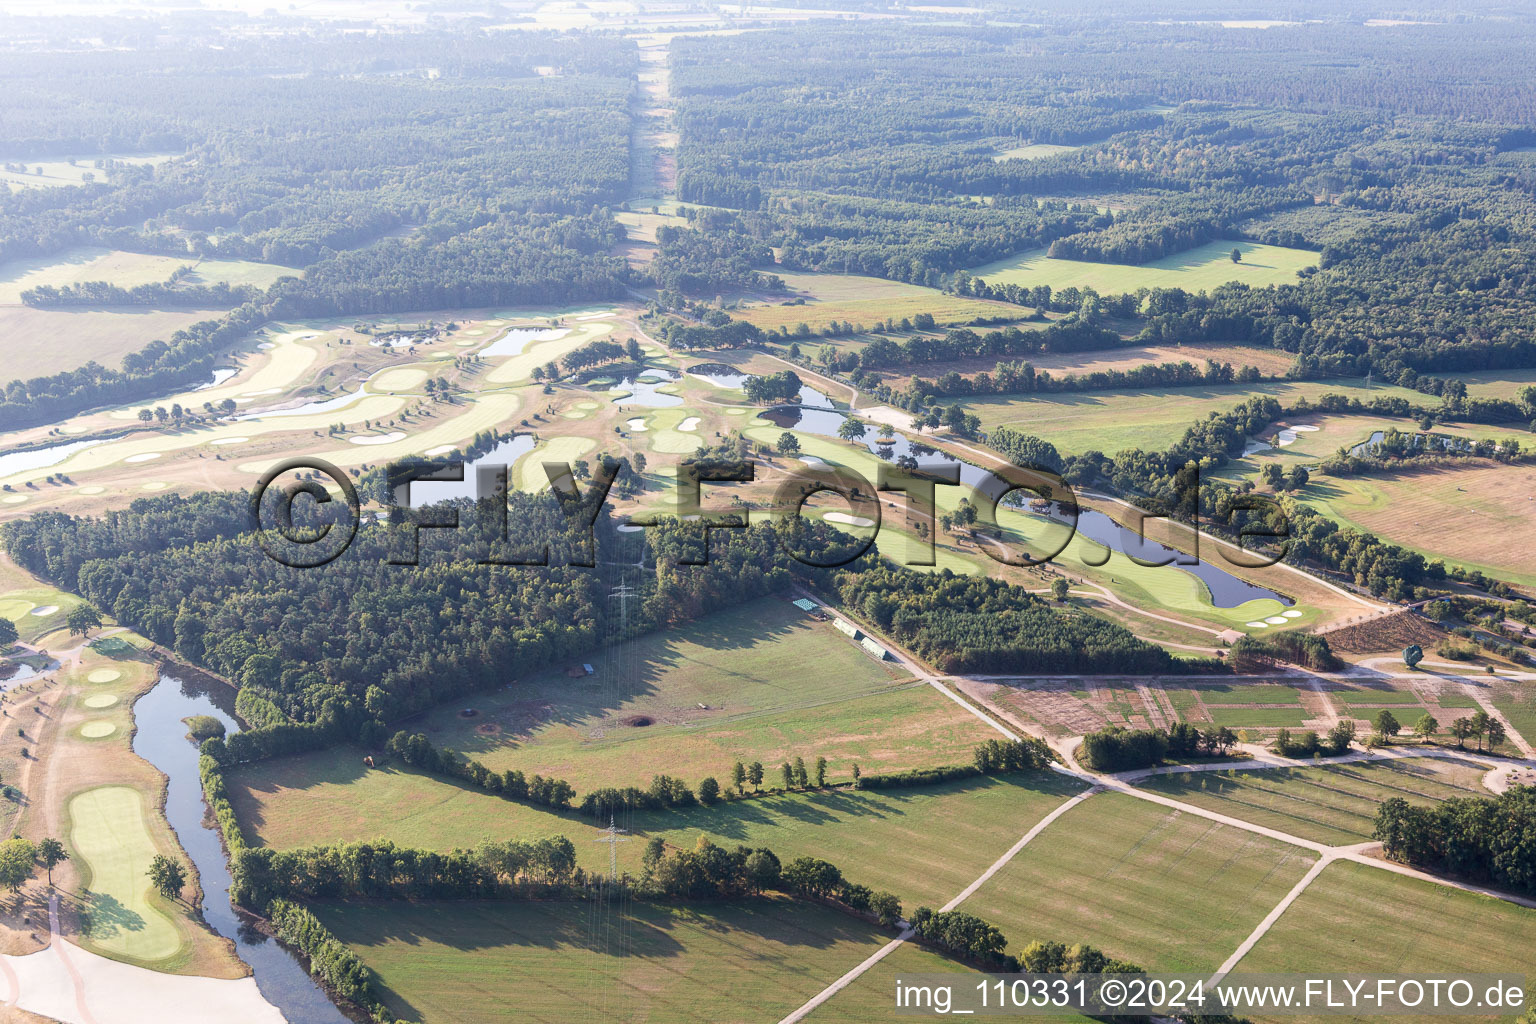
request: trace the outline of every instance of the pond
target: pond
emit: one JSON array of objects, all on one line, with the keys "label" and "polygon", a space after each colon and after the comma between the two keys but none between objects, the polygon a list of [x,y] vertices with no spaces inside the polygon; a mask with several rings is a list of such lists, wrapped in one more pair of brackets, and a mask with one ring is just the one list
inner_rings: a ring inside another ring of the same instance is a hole
[{"label": "pond", "polygon": [[[1191,562],[1192,556],[1151,540],[1146,540],[1104,513],[1080,507],[1075,529],[1085,537],[1116,552],[1148,562],[1167,562],[1171,567],[1195,576],[1204,584],[1215,607],[1233,608],[1255,599],[1271,599],[1288,606],[1295,602],[1274,590],[1251,584],[1207,561]],[[876,438],[874,429],[866,429],[863,441],[869,451],[888,462],[898,463],[907,458],[923,464],[959,465],[960,483],[993,498],[1003,492],[1006,484],[990,472],[896,433],[890,440]],[[847,417],[842,413],[828,410],[781,406],[762,412],[762,418],[778,426],[834,438]],[[1070,516],[1063,515],[1059,507],[1053,507],[1047,515],[1058,522],[1070,522]],[[1014,491],[1015,499],[1025,493]]]},{"label": "pond", "polygon": [[641,372],[627,375],[611,387],[629,393],[613,399],[615,405],[621,407],[669,408],[683,405],[683,398],[679,395],[671,394],[658,390],[681,380],[682,374],[669,368],[652,366],[646,366]]},{"label": "pond", "polygon": [[85,440],[56,444],[22,451],[14,451],[0,455],[0,478],[23,472],[51,467],[63,462],[76,452],[104,443],[107,438],[94,438]]},{"label": "pond", "polygon": [[522,354],[529,344],[538,341],[556,340],[570,333],[569,329],[561,328],[509,328],[478,354],[483,358],[506,358]]},{"label": "pond", "polygon": [[498,470],[505,468],[510,476],[511,468],[518,460],[533,450],[538,440],[531,434],[521,434],[500,442],[484,455],[464,466],[464,481],[420,480],[406,485],[408,494],[397,496],[397,501],[410,507],[417,507],[458,498],[478,499],[492,494]]},{"label": "pond", "polygon": [[324,399],[314,400],[294,408],[252,412],[233,417],[235,421],[243,421],[300,416],[337,410],[353,404],[365,395],[365,386],[360,383],[355,391]]},{"label": "pond", "polygon": [[153,688],[135,703],[133,751],[167,776],[165,807],[167,820],[199,873],[204,894],[203,916],[215,931],[234,942],[239,958],[250,966],[260,992],[294,1024],[352,1024],[313,981],[297,958],[274,940],[260,933],[229,902],[230,873],[219,834],[203,825],[205,806],[198,774],[198,748],[187,738],[183,719],[192,715],[209,715],[221,721],[230,734],[240,730],[233,713],[233,692],[219,684],[206,687],[163,674]]},{"label": "pond", "polygon": [[193,391],[200,391],[214,388],[235,376],[239,371],[238,367],[214,368],[211,380],[196,387]]}]

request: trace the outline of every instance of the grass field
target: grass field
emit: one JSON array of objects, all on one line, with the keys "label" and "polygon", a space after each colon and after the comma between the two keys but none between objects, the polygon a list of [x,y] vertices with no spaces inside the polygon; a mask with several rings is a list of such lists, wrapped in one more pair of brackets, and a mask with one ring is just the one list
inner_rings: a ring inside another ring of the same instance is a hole
[{"label": "grass field", "polygon": [[1227,707],[1207,705],[1207,713],[1210,721],[1215,725],[1236,729],[1249,728],[1296,728],[1302,726],[1309,716],[1300,706],[1293,708]]},{"label": "grass field", "polygon": [[[888,319],[899,320],[930,312],[939,325],[965,323],[979,316],[1022,318],[1029,312],[1015,305],[946,294],[936,289],[867,276],[805,273],[776,270],[789,287],[785,297],[733,311],[732,316],[771,331],[784,326],[792,331],[802,322],[815,330],[834,320],[869,325]],[[803,297],[805,304],[782,304]]]},{"label": "grass field", "polygon": [[1366,389],[1362,379],[1313,382],[1282,382],[1135,391],[1096,391],[1042,395],[1007,396],[963,402],[967,410],[979,416],[985,431],[1004,424],[1044,438],[1066,454],[1097,450],[1110,454],[1126,449],[1164,450],[1179,439],[1191,424],[1212,412],[1227,412],[1250,397],[1269,395],[1289,406],[1303,396],[1314,400],[1327,393],[1340,393],[1368,400],[1373,397],[1400,397],[1418,403],[1424,396],[1391,386]]},{"label": "grass field", "polygon": [[[993,284],[1011,283],[1031,287],[1047,285],[1057,291],[1069,287],[1092,288],[1101,294],[1122,294],[1144,288],[1181,288],[1192,293],[1211,290],[1233,280],[1257,287],[1294,282],[1299,271],[1318,262],[1317,252],[1244,242],[1215,241],[1188,251],[1140,265],[1115,264],[1048,258],[1043,250],[1034,250],[971,269],[972,275]],[[1229,257],[1234,247],[1241,252],[1242,261],[1234,264]]]},{"label": "grass field", "polygon": [[1493,696],[1494,704],[1506,717],[1518,733],[1530,743],[1536,744],[1536,684],[1529,683],[1517,684],[1512,683],[1506,688],[1495,692]]},{"label": "grass field", "polygon": [[757,1022],[782,1018],[886,942],[891,936],[851,917],[824,908],[777,899],[739,905],[668,906],[640,903],[598,907],[584,902],[317,904],[312,908],[336,936],[354,949],[379,976],[391,1012],[426,1024],[485,1024],[513,1019],[557,1024],[596,1019],[653,1024]]},{"label": "grass field", "polygon": [[[1536,912],[1505,902],[1343,860],[1327,867],[1235,968],[1241,972],[1291,972],[1438,977],[1477,972],[1530,974],[1536,967]],[[1438,1021],[1490,1020],[1486,1017],[1435,1017]],[[1302,1018],[1288,1016],[1269,1019],[1292,1022]],[[1351,1018],[1332,1016],[1328,1020],[1343,1021]]]},{"label": "grass field", "polygon": [[1218,966],[1309,868],[1313,856],[1302,849],[1122,795],[1101,792],[1060,818],[960,907],[999,926],[1016,950],[1035,940],[1089,943],[1149,970],[1208,971]]},{"label": "grass field", "polygon": [[1370,839],[1379,803],[1394,796],[1425,806],[1451,797],[1487,796],[1481,782],[1485,770],[1466,763],[1426,758],[1334,766],[1172,774],[1150,778],[1137,784],[1142,788],[1304,838],[1333,845],[1346,845]]},{"label": "grass field", "polygon": [[0,334],[7,342],[0,350],[0,381],[46,375],[76,369],[93,360],[113,369],[119,367],[123,357],[157,339],[168,340],[173,333],[201,320],[219,317],[222,311],[192,310],[161,311],[135,308],[46,310],[20,306],[0,306]]},{"label": "grass field", "polygon": [[[973,745],[990,737],[989,729],[923,684],[902,685],[911,677],[890,662],[877,662],[829,623],[814,620],[784,599],[762,599],[681,627],[600,650],[590,656],[595,675],[570,678],[562,667],[514,682],[508,688],[463,699],[406,724],[434,741],[478,759],[497,771],[512,768],[565,778],[580,790],[606,785],[646,784],[658,772],[682,777],[692,785],[708,774],[726,780],[736,760],[758,760],[771,767],[793,756],[828,757],[833,777],[844,780],[856,760],[866,772],[969,760]],[[479,712],[471,719],[458,715],[465,704]]]},{"label": "grass field", "polygon": [[[897,893],[905,903],[928,902],[938,906],[953,897],[1045,814],[1082,787],[1053,775],[1019,775],[904,790],[781,793],[704,808],[628,815],[621,823],[637,839],[618,848],[620,869],[638,875],[645,837],[660,835],[672,846],[691,849],[702,834],[723,845],[768,845],[782,858],[815,855],[839,865],[852,880]],[[591,842],[608,820],[590,821],[576,814],[562,815],[508,801],[434,777],[392,770],[362,771],[362,751],[346,748],[261,763],[232,773],[229,787],[240,820],[250,838],[277,849],[382,837],[406,845],[442,850],[471,847],[493,839],[569,836],[576,845],[579,862],[592,871],[607,867],[607,851]]]},{"label": "grass field", "polygon": [[200,260],[191,256],[182,258],[116,251],[93,247],[78,247],[53,256],[11,261],[0,266],[0,304],[20,303],[22,291],[41,285],[59,286],[92,281],[103,281],[123,287],[165,282],[179,266],[192,265],[195,273],[190,283],[210,284],[222,281],[235,285],[247,284],[265,288],[284,275],[298,276],[301,270],[273,264],[233,260]]},{"label": "grass field", "polygon": [[157,850],[147,828],[145,799],[136,788],[125,786],[102,786],[80,793],[69,800],[69,843],[74,857],[79,858],[90,892],[83,915],[88,915],[88,936],[91,945],[106,956],[152,962],[172,958],[182,949],[182,939],[174,923],[157,904],[162,898],[153,893],[146,873]]},{"label": "grass field", "polygon": [[[79,185],[85,182],[85,175],[89,174],[96,183],[111,182],[116,176],[113,171],[96,167],[92,158],[76,162],[61,160],[26,160],[16,161],[25,165],[25,173],[0,169],[0,182],[10,187],[13,191],[28,188],[47,188]],[[108,158],[118,162],[136,165],[155,165],[171,158],[171,153],[139,156],[113,156]]]},{"label": "grass field", "polygon": [[68,612],[81,602],[77,596],[45,586],[36,585],[32,578],[18,571],[13,575],[17,583],[25,582],[33,584],[0,592],[0,617],[11,619],[17,627],[20,639],[29,643],[36,643],[45,636],[65,629]]},{"label": "grass field", "polygon": [[993,159],[997,161],[1012,159],[1032,160],[1076,151],[1081,146],[1037,143],[1015,147],[995,153]]}]

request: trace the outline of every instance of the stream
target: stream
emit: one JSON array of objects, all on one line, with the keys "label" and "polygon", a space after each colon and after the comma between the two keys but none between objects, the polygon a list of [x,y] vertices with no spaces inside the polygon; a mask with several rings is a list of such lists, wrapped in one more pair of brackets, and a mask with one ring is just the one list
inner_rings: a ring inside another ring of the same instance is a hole
[{"label": "stream", "polygon": [[132,709],[136,728],[132,750],[167,776],[166,818],[198,871],[204,893],[203,915],[216,932],[234,942],[240,959],[251,967],[260,992],[293,1024],[352,1024],[315,983],[294,955],[244,921],[229,902],[230,871],[218,833],[203,824],[205,809],[199,776],[197,747],[187,739],[183,719],[192,715],[210,715],[222,721],[230,734],[240,730],[233,713],[233,692],[223,687],[212,689],[162,674],[155,687],[138,700]]}]

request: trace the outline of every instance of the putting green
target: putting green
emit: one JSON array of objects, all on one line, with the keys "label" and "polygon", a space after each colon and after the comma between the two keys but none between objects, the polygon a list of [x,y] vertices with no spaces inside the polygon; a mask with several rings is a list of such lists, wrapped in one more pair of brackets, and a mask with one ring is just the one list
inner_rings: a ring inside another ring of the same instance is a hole
[{"label": "putting green", "polygon": [[23,599],[6,599],[0,601],[0,616],[15,621],[19,620],[30,612],[34,606],[33,602]]},{"label": "putting green", "polygon": [[184,943],[173,920],[152,901],[148,870],[157,851],[147,826],[144,798],[132,787],[111,785],[84,791],[69,801],[69,840],[77,859],[83,863],[88,876],[87,933],[89,944],[105,954],[158,962],[177,954]]},{"label": "putting green", "polygon": [[87,723],[80,728],[79,733],[83,738],[93,739],[109,737],[118,729],[115,724],[104,721],[93,721]]},{"label": "putting green", "polygon": [[408,367],[390,370],[380,374],[369,383],[372,390],[384,392],[392,392],[412,389],[422,384],[428,377],[427,371]]},{"label": "putting green", "polygon": [[102,668],[90,672],[87,677],[88,681],[94,683],[107,683],[115,681],[120,678],[122,674],[119,670],[108,668]]},{"label": "putting green", "polygon": [[95,495],[105,493],[107,488],[100,485],[92,485],[79,488],[79,493],[86,495]]},{"label": "putting green", "polygon": [[596,447],[596,442],[588,438],[563,436],[541,441],[534,449],[517,461],[512,471],[516,489],[532,494],[549,488],[549,481],[541,466],[545,462],[571,463],[585,455]]},{"label": "putting green", "polygon": [[140,490],[149,491],[159,491],[168,488],[169,484],[163,481],[153,481],[143,484]]},{"label": "putting green", "polygon": [[109,694],[96,694],[86,698],[83,703],[87,708],[98,709],[102,709],[114,706],[119,702],[119,698],[115,695]]}]

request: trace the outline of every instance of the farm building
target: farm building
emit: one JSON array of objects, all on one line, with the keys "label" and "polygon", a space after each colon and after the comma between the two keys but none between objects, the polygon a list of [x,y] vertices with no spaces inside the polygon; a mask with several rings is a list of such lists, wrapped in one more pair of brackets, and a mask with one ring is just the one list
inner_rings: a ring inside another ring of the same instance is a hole
[{"label": "farm building", "polygon": [[884,661],[890,657],[887,650],[868,636],[864,636],[860,641],[861,646],[870,654],[878,660]]},{"label": "farm building", "polygon": [[846,620],[836,617],[833,621],[835,627],[839,630],[855,640],[861,639],[863,635],[861,631]]}]

